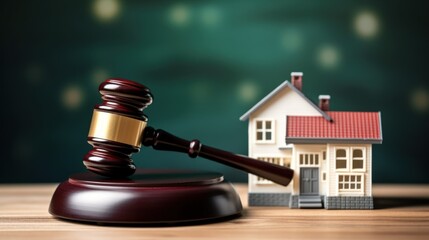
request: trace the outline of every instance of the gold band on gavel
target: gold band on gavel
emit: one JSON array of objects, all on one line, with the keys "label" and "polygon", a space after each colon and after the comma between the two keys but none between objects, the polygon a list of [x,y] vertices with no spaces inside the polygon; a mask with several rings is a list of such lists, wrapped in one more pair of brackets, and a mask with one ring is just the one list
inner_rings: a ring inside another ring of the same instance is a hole
[{"label": "gold band on gavel", "polygon": [[100,138],[130,145],[137,147],[141,147],[141,139],[143,131],[147,123],[144,121],[136,119],[113,113],[110,113],[97,110],[94,110],[88,137]]}]

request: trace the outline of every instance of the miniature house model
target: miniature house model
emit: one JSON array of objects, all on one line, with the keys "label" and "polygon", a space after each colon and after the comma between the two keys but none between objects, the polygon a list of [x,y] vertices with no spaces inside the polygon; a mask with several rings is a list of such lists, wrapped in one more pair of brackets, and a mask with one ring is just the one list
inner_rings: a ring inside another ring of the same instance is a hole
[{"label": "miniature house model", "polygon": [[264,161],[289,167],[295,170],[293,181],[286,187],[278,185],[267,180],[253,175],[249,175],[249,206],[288,206],[292,208],[359,209],[373,209],[372,186],[372,144],[382,143],[381,117],[379,112],[359,112],[329,111],[330,95],[319,95],[319,106],[317,106],[304,95],[302,91],[303,73],[293,72],[291,76],[292,82],[285,81],[260,101],[241,117],[241,121],[248,120],[248,140],[249,156]]}]

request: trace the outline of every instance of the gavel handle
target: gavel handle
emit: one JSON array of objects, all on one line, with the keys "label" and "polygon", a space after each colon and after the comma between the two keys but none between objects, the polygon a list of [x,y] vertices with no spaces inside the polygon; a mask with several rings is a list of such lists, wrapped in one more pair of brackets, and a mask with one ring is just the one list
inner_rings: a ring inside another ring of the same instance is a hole
[{"label": "gavel handle", "polygon": [[142,136],[142,144],[145,146],[151,146],[157,150],[173,151],[187,153],[190,157],[194,158],[198,156],[208,159],[236,168],[272,181],[279,184],[286,186],[289,184],[293,177],[293,170],[282,166],[258,160],[244,156],[235,154],[208,146],[203,145],[197,140],[188,141],[177,137],[163,130],[159,129],[156,130],[151,127],[146,127]]}]

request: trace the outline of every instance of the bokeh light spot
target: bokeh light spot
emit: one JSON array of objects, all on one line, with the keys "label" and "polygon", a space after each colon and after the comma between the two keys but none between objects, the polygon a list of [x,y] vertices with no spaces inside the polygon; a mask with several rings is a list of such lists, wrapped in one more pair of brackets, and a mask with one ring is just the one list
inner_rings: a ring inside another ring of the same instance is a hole
[{"label": "bokeh light spot", "polygon": [[93,7],[94,15],[100,20],[105,22],[113,20],[113,19],[119,15],[120,9],[121,8],[118,0],[95,0],[94,3]]},{"label": "bokeh light spot", "polygon": [[251,102],[255,100],[258,94],[258,87],[253,82],[249,80],[245,80],[239,87],[238,90],[238,94],[240,98],[240,100],[247,103],[247,102]]},{"label": "bokeh light spot", "polygon": [[295,51],[300,49],[302,45],[303,40],[301,35],[298,32],[294,31],[289,31],[285,33],[284,33],[281,39],[281,43],[283,48],[290,51]]},{"label": "bokeh light spot", "polygon": [[335,47],[331,46],[324,46],[320,48],[317,54],[317,59],[320,65],[325,68],[330,69],[330,68],[334,68],[339,64],[340,58],[340,54],[338,50]]},{"label": "bokeh light spot", "polygon": [[105,80],[109,77],[109,73],[105,69],[101,68],[97,68],[92,71],[92,74],[91,78],[95,85],[96,83],[97,87],[99,85]]},{"label": "bokeh light spot", "polygon": [[68,109],[72,110],[76,109],[81,105],[83,98],[83,94],[82,90],[79,86],[75,85],[72,85],[65,88],[61,96],[63,105]]},{"label": "bokeh light spot", "polygon": [[201,13],[201,17],[203,24],[207,25],[208,26],[214,26],[218,24],[220,20],[220,14],[218,9],[213,7],[204,7]]},{"label": "bokeh light spot", "polygon": [[414,90],[411,95],[411,104],[414,109],[419,112],[426,112],[429,108],[429,94],[427,90],[420,88],[415,90]]},{"label": "bokeh light spot", "polygon": [[187,25],[190,20],[190,16],[191,14],[189,8],[185,5],[180,4],[172,7],[169,12],[169,18],[172,23],[173,24],[177,26],[183,26]]},{"label": "bokeh light spot", "polygon": [[371,38],[375,36],[378,32],[379,30],[379,21],[377,17],[374,13],[367,11],[363,11],[358,14],[355,18],[354,23],[355,30],[358,35],[363,38]]}]

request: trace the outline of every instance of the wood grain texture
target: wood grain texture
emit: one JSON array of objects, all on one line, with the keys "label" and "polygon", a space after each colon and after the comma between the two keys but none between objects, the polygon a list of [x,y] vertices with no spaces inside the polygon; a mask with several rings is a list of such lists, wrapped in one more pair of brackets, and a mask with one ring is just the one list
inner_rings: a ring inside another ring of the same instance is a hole
[{"label": "wood grain texture", "polygon": [[155,227],[134,226],[127,227],[90,225],[63,221],[55,219],[47,212],[50,199],[56,185],[48,184],[34,185],[0,185],[0,239],[104,239],[164,239],[168,238],[185,239],[329,239],[429,239],[429,185],[375,185],[373,190],[375,198],[375,210],[299,210],[276,207],[247,207],[246,185],[241,184],[235,185],[240,194],[245,209],[243,217],[229,221],[195,226]]}]

